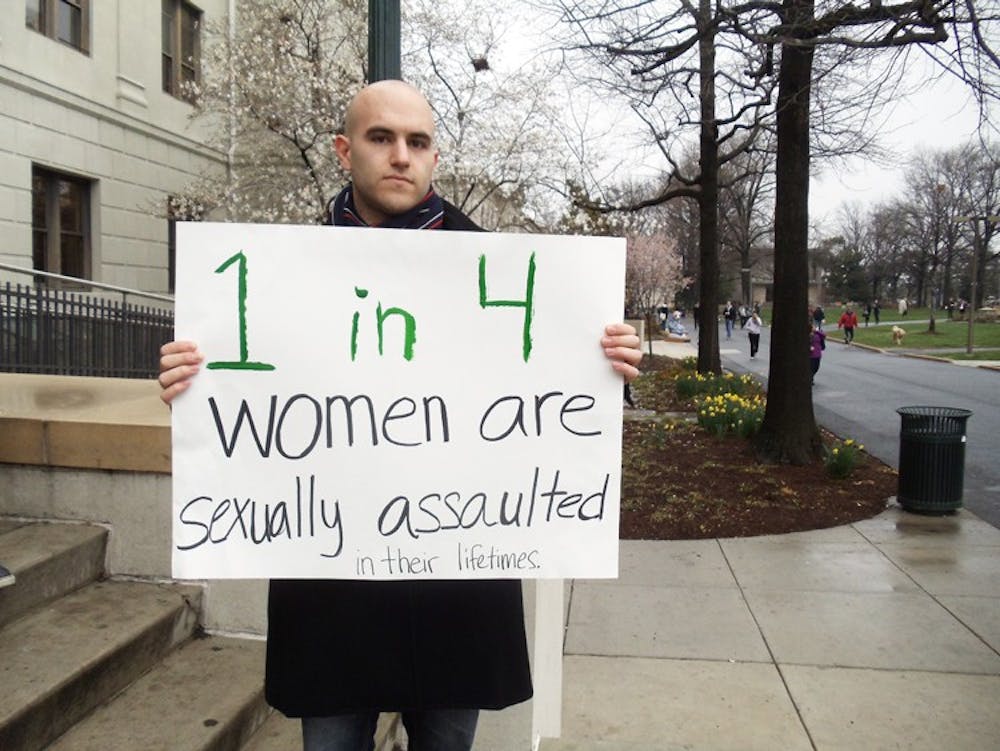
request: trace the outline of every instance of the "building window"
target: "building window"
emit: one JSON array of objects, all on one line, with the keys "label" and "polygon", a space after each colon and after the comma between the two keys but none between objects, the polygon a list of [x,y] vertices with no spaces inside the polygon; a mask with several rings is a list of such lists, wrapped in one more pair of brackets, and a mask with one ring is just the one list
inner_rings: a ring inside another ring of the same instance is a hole
[{"label": "building window", "polygon": [[90,278],[90,230],[89,211],[90,185],[88,181],[38,168],[32,168],[32,191],[33,269],[80,278]]},{"label": "building window", "polygon": [[194,100],[194,92],[190,88],[200,80],[200,40],[201,12],[184,0],[161,0],[162,16],[162,89],[174,96],[190,101]]},{"label": "building window", "polygon": [[26,0],[26,25],[40,33],[64,43],[84,53],[89,55],[90,18],[89,20],[90,0]]}]

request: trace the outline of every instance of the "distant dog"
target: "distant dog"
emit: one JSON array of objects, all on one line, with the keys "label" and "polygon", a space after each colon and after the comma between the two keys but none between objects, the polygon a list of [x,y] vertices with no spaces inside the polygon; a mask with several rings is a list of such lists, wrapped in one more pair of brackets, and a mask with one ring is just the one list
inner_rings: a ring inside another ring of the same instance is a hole
[{"label": "distant dog", "polygon": [[891,328],[892,334],[892,338],[893,344],[898,346],[902,345],[906,333],[905,329],[895,325]]}]

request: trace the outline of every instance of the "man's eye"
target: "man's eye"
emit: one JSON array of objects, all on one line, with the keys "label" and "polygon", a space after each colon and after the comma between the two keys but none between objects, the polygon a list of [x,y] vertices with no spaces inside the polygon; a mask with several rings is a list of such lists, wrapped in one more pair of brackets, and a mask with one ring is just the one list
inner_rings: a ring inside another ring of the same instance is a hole
[{"label": "man's eye", "polygon": [[409,146],[414,149],[424,149],[429,148],[429,143],[424,140],[418,139],[410,141]]}]

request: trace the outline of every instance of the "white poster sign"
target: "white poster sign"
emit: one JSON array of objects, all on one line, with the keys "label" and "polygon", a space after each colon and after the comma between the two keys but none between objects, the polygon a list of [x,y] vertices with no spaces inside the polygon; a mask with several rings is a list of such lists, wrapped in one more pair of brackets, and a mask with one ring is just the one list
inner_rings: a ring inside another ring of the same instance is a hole
[{"label": "white poster sign", "polygon": [[177,230],[176,338],[195,341],[206,358],[200,372],[173,405],[173,572],[177,578],[330,578],[363,579],[615,577],[620,491],[622,381],[609,365],[599,342],[605,325],[622,319],[625,245],[621,239],[479,233],[196,223],[182,223]]}]

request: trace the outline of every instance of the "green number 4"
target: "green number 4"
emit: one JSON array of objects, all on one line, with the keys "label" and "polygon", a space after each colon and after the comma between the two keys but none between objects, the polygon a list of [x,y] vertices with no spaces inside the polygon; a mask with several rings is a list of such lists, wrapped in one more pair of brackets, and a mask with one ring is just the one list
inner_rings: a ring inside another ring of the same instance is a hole
[{"label": "green number 4", "polygon": [[524,300],[504,299],[491,300],[488,296],[486,274],[486,258],[484,254],[479,257],[479,304],[484,309],[490,307],[504,307],[523,308],[522,353],[525,363],[529,360],[532,348],[531,326],[534,312],[533,305],[535,270],[535,255],[533,252],[529,259]]}]

